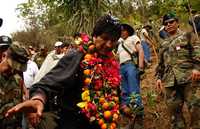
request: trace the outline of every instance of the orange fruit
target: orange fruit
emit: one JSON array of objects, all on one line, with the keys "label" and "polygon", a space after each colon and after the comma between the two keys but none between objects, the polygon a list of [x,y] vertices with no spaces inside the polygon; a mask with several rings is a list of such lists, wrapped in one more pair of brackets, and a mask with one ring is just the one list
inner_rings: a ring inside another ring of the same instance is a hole
[{"label": "orange fruit", "polygon": [[90,45],[88,49],[91,51],[94,50],[95,46],[96,45]]},{"label": "orange fruit", "polygon": [[91,83],[91,79],[90,78],[86,78],[84,81],[85,84],[87,85]]},{"label": "orange fruit", "polygon": [[107,129],[107,124],[105,123],[101,125],[101,129]]},{"label": "orange fruit", "polygon": [[112,129],[115,129],[117,127],[116,123],[113,122],[113,124],[112,122],[110,126],[114,128]]},{"label": "orange fruit", "polygon": [[99,98],[99,103],[102,104],[105,102],[105,98],[104,97],[100,97],[102,98]]},{"label": "orange fruit", "polygon": [[92,55],[90,54],[86,54],[84,57],[84,59],[89,60],[93,59],[92,58]]},{"label": "orange fruit", "polygon": [[109,103],[108,102],[104,102],[102,106],[104,110],[105,109],[108,109],[109,107]]},{"label": "orange fruit", "polygon": [[113,129],[116,129],[117,126],[116,123],[112,122],[114,123],[111,123],[110,127]]},{"label": "orange fruit", "polygon": [[91,74],[91,70],[89,69],[87,69],[82,72],[86,75],[87,75]]},{"label": "orange fruit", "polygon": [[108,110],[104,112],[104,117],[105,119],[109,119],[110,118],[112,114],[110,110],[109,112]]},{"label": "orange fruit", "polygon": [[98,120],[98,124],[101,125],[105,124],[104,123],[104,121],[105,120],[102,119]]}]

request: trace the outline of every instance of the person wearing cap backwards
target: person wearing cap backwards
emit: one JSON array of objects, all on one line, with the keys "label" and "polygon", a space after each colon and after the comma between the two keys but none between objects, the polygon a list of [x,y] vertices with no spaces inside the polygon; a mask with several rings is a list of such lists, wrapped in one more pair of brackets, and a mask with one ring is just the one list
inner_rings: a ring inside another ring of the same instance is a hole
[{"label": "person wearing cap backwards", "polygon": [[23,95],[25,91],[26,93],[25,87],[23,83],[23,71],[25,71],[27,66],[28,56],[28,54],[25,49],[17,45],[13,44],[8,48],[8,50],[4,52],[2,56],[2,60],[0,64],[0,129],[17,129],[21,128],[22,118],[22,114],[17,114],[10,118],[6,118],[5,115],[6,111],[13,106],[23,101]]},{"label": "person wearing cap backwards", "polygon": [[[17,105],[9,110],[6,114],[7,117],[11,116],[16,113],[21,111],[24,112],[31,112],[35,113],[37,117],[32,121],[33,126],[39,123],[44,110],[46,110],[50,107],[49,104],[55,104],[54,100],[56,99],[57,107],[53,110],[56,110],[58,117],[53,119],[55,120],[45,125],[54,123],[57,125],[57,129],[90,129],[111,128],[116,129],[118,120],[120,116],[119,111],[119,105],[118,90],[120,84],[120,80],[119,65],[112,52],[113,48],[117,45],[117,42],[120,37],[121,33],[121,28],[120,24],[116,18],[110,15],[106,15],[99,18],[96,23],[93,30],[92,35],[93,42],[86,43],[79,47],[81,48],[75,52],[70,53],[61,58],[57,65],[41,79],[38,83],[34,84],[30,90],[30,100],[24,102]],[[101,103],[109,104],[109,106],[103,108]],[[55,97],[56,94],[57,100]],[[100,122],[100,124],[96,124]]]},{"label": "person wearing cap backwards", "polygon": [[[156,85],[158,92],[165,92],[166,98],[166,103],[169,111],[171,128],[174,129],[186,129],[186,124],[184,119],[182,110],[184,102],[186,103],[188,108],[191,115],[191,121],[190,128],[195,129],[200,129],[200,117],[196,114],[200,114],[200,104],[199,106],[200,98],[200,93],[199,95],[200,87],[200,42],[195,36],[194,32],[181,33],[177,33],[176,30],[178,27],[177,18],[165,19],[169,15],[165,15],[163,23],[167,26],[167,30],[171,34],[172,38],[164,42],[162,47],[160,51],[160,61],[157,68],[157,80]],[[196,27],[199,35],[200,30],[199,27],[200,22],[199,18],[195,18],[194,22]],[[191,22],[190,23],[192,26]]]},{"label": "person wearing cap backwards", "polygon": [[3,52],[7,50],[10,45],[11,45],[12,41],[10,37],[2,35],[1,37],[0,35],[0,63],[2,59],[2,56]]}]

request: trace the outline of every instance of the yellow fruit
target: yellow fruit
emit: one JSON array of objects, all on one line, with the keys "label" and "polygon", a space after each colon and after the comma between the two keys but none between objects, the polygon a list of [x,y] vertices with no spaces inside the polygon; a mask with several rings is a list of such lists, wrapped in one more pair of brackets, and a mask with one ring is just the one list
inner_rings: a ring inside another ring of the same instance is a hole
[{"label": "yellow fruit", "polygon": [[108,110],[104,112],[104,117],[105,119],[109,119],[110,118],[112,114],[110,110],[109,112]]}]

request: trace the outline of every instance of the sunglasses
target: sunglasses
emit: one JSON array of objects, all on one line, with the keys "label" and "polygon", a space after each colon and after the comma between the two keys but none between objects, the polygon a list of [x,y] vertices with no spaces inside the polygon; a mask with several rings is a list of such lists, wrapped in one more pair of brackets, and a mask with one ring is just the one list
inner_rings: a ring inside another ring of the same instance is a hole
[{"label": "sunglasses", "polygon": [[169,24],[167,23],[172,24],[176,21],[174,20],[169,21],[164,23],[165,27],[167,25]]}]

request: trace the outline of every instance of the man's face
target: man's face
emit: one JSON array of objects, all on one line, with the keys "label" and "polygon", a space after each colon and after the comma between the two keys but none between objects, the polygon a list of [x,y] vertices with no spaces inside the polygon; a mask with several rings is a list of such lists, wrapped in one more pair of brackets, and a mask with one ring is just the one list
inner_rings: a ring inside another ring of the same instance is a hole
[{"label": "man's face", "polygon": [[122,30],[121,33],[121,38],[125,39],[128,38],[129,34],[127,30]]},{"label": "man's face", "polygon": [[165,30],[171,35],[175,34],[177,31],[179,24],[175,19],[170,19],[172,20],[166,20],[168,21],[164,22]]},{"label": "man's face", "polygon": [[55,47],[55,53],[57,54],[61,54],[62,53],[62,49],[61,46],[57,46],[59,47]]},{"label": "man's face", "polygon": [[105,55],[107,52],[113,51],[112,50],[115,46],[117,43],[116,44],[117,40],[113,40],[108,36],[110,35],[104,34],[101,35],[96,37],[93,37],[93,40],[98,53],[103,54],[101,55]]},{"label": "man's face", "polygon": [[11,71],[12,69],[8,63],[8,57],[6,52],[5,52],[3,53],[2,54],[2,61],[0,63],[0,73],[6,73]]}]

